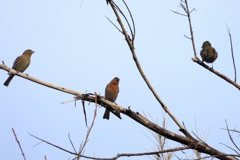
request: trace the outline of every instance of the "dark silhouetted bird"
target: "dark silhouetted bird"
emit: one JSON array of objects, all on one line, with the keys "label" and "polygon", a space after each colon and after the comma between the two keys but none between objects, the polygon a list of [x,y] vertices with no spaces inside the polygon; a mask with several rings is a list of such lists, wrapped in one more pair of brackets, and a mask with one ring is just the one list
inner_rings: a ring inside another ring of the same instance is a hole
[{"label": "dark silhouetted bird", "polygon": [[210,42],[209,41],[205,41],[202,45],[202,49],[200,53],[201,57],[202,57],[202,61],[204,61],[208,63],[212,63],[212,69],[213,67],[213,62],[217,59],[218,55],[218,54],[215,49],[215,48],[212,47]]}]

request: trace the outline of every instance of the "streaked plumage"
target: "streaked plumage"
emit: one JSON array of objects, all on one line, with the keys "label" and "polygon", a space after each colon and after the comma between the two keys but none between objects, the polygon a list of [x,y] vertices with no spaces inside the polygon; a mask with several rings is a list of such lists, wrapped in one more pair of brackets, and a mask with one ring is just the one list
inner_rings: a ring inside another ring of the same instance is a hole
[{"label": "streaked plumage", "polygon": [[[23,72],[27,69],[30,64],[31,60],[31,55],[35,52],[29,49],[27,50],[25,50],[21,56],[17,57],[13,64],[12,69],[13,69],[19,72]],[[15,75],[13,75],[11,74],[5,82],[4,85],[7,86],[8,86],[11,81]]]}]

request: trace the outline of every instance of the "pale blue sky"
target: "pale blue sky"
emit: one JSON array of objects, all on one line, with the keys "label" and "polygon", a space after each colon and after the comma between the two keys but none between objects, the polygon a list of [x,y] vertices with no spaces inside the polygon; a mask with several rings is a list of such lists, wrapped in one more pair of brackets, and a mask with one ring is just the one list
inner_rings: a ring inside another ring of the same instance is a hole
[{"label": "pale blue sky", "polygon": [[[113,12],[104,0],[91,1],[87,0],[82,1],[46,0],[0,0],[0,60],[11,67],[14,59],[26,49],[31,49],[36,52],[32,57],[32,63],[25,73],[45,81],[84,93],[88,92],[104,94],[105,85],[115,76],[120,77],[120,92],[116,102],[123,107],[131,106],[132,110],[144,113],[161,124],[163,115],[162,109],[149,90],[139,74],[123,36],[109,23],[105,16],[116,22]],[[197,131],[200,137],[208,133],[207,140],[208,144],[224,152],[233,153],[219,142],[232,146],[226,132],[220,129],[225,127],[225,119],[227,120],[230,128],[239,128],[240,99],[239,90],[191,61],[193,55],[191,42],[183,36],[189,34],[188,20],[184,17],[174,14],[169,10],[183,11],[178,7],[179,1],[166,1],[154,0],[150,1],[129,0],[128,4],[135,19],[136,27],[136,33],[135,48],[140,62],[145,73],[161,98],[180,122],[184,122],[189,131]],[[82,111],[81,101],[77,102],[77,107],[72,103],[63,105],[59,102],[70,100],[73,96],[47,88],[16,76],[8,87],[0,85],[1,94],[0,103],[1,108],[0,117],[0,151],[2,159],[22,159],[20,151],[15,141],[11,128],[14,128],[22,145],[23,149],[28,160],[43,160],[45,154],[48,160],[54,159],[63,160],[72,159],[72,156],[46,144],[42,143],[33,148],[39,141],[29,136],[28,132],[72,151],[68,136],[69,132],[75,145],[79,147],[87,132]],[[209,40],[219,53],[219,57],[214,64],[215,69],[233,79],[233,70],[230,51],[229,39],[226,28],[226,22],[231,29],[235,54],[236,65],[240,71],[239,21],[240,9],[240,4],[239,0],[224,1],[220,3],[216,0],[202,1],[194,0],[188,3],[191,8],[195,7],[197,11],[192,13],[192,21],[198,55],[202,44],[205,40]],[[153,139],[149,130],[123,115],[121,121],[112,115],[109,121],[101,119],[105,108],[98,108],[98,115],[88,144],[85,150],[85,155],[100,157],[111,157],[119,153],[143,152],[155,150],[155,144],[148,138]],[[92,120],[95,105],[90,103],[87,107],[88,123]],[[181,134],[175,124],[168,118],[168,130]],[[0,69],[0,80],[2,84],[7,78],[7,73]],[[170,147],[181,146],[178,144],[169,142]],[[147,159],[147,157],[135,158],[122,158],[123,159]],[[176,153],[181,158],[187,158],[182,153]]]}]

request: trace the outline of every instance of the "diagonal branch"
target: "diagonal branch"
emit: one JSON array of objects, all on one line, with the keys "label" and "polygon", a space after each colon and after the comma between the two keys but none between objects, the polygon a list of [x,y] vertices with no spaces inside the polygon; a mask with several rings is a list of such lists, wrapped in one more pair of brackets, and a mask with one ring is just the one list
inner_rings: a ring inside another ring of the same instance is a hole
[{"label": "diagonal branch", "polygon": [[16,142],[17,142],[22,154],[24,160],[26,160],[26,158],[22,148],[19,140],[18,139],[16,134],[14,128],[12,128],[12,131],[14,135]]},{"label": "diagonal branch", "polygon": [[223,79],[234,86],[240,90],[240,85],[235,82],[226,76],[217,71],[205,64],[197,58],[192,58],[193,62],[195,62],[211,72]]},{"label": "diagonal branch", "polygon": [[182,125],[177,119],[170,111],[158,95],[157,93],[152,86],[144,72],[141,66],[139,61],[138,60],[136,52],[135,53],[134,41],[132,42],[129,37],[120,17],[114,4],[112,2],[110,3],[114,13],[115,13],[116,16],[119,24],[122,30],[122,32],[128,45],[133,57],[135,63],[142,77],[149,88],[153,94],[154,96],[160,104],[165,111],[165,112],[169,114],[169,115],[178,126],[183,133],[187,136],[191,136],[190,135],[185,129]]}]

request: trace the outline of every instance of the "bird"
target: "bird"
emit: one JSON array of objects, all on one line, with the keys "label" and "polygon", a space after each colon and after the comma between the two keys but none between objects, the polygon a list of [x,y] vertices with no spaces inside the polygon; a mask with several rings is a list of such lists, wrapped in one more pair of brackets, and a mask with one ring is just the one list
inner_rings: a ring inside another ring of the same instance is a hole
[{"label": "bird", "polygon": [[200,52],[201,58],[202,56],[202,61],[204,61],[208,63],[212,63],[212,69],[213,67],[213,62],[217,59],[218,55],[217,50],[216,52],[215,47],[214,49],[209,41],[205,41],[202,45],[202,50]]},{"label": "bird", "polygon": [[[23,72],[27,69],[30,64],[31,60],[31,55],[35,52],[29,49],[28,49],[24,51],[22,55],[16,58],[13,64],[12,69],[16,70],[18,72]],[[15,75],[11,74],[10,74],[8,78],[5,82],[4,85],[7,86],[8,86],[11,81]]]},{"label": "bird", "polygon": [[[106,99],[112,102],[115,102],[117,98],[119,91],[119,83],[120,79],[117,77],[116,77],[112,79],[109,84],[108,83],[105,89],[105,99]],[[107,109],[106,108],[104,115],[103,114],[103,119],[105,119],[109,120],[110,115],[110,111]]]}]

